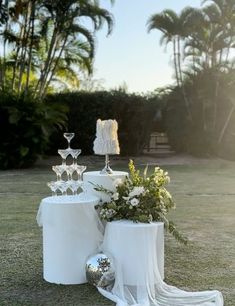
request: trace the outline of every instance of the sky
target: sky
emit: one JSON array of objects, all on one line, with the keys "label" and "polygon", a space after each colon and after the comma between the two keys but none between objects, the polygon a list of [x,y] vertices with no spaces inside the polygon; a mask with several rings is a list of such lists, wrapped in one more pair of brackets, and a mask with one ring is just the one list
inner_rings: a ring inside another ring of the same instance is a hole
[{"label": "sky", "polygon": [[117,88],[126,84],[129,92],[147,93],[159,87],[174,83],[171,53],[171,46],[169,45],[166,51],[164,46],[160,46],[159,41],[161,36],[161,32],[157,30],[153,30],[148,34],[146,23],[150,16],[167,8],[173,9],[174,11],[179,12],[186,6],[199,7],[201,4],[201,0],[115,0],[114,5],[111,5],[109,0],[100,0],[101,6],[113,14],[115,22],[114,28],[112,34],[107,37],[107,28],[105,25],[102,30],[97,33],[97,47],[94,65],[94,78],[99,80],[103,87],[108,90]]}]

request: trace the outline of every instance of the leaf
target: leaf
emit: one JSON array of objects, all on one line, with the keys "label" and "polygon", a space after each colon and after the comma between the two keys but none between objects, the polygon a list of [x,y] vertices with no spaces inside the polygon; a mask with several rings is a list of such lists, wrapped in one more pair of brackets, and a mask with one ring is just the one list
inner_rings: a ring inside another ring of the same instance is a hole
[{"label": "leaf", "polygon": [[22,117],[22,113],[15,108],[8,108],[9,114],[9,122],[12,124],[17,124],[21,118]]},{"label": "leaf", "polygon": [[146,179],[147,178],[148,166],[147,164],[146,166],[143,173],[144,179]]},{"label": "leaf", "polygon": [[29,148],[24,146],[21,146],[20,149],[20,153],[22,157],[24,157],[28,154],[29,150]]}]

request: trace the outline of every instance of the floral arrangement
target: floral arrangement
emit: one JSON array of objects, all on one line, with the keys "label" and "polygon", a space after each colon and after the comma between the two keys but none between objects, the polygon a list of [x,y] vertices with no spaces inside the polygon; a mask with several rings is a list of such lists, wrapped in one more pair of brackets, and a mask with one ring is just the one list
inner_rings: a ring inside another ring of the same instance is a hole
[{"label": "floral arrangement", "polygon": [[134,163],[130,159],[129,166],[129,176],[124,181],[118,180],[114,181],[115,186],[115,190],[114,192],[95,184],[95,190],[102,192],[109,196],[109,201],[96,205],[96,207],[102,220],[110,221],[123,219],[130,220],[134,222],[140,222],[149,223],[153,221],[159,221],[164,222],[165,228],[168,231],[179,241],[185,244],[187,243],[187,239],[180,234],[176,228],[175,224],[167,219],[167,215],[170,209],[175,209],[175,203],[173,202],[171,194],[166,190],[165,186],[170,180],[167,172],[164,172],[160,167],[155,167],[154,172],[149,176],[147,176],[147,166],[142,176],[140,175],[140,171],[135,169]]}]

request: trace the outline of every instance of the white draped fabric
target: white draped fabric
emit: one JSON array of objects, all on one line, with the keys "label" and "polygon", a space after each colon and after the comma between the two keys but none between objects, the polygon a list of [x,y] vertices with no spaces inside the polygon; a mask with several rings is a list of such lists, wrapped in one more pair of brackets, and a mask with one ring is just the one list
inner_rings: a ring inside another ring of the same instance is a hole
[{"label": "white draped fabric", "polygon": [[102,224],[100,223],[94,206],[98,203],[99,199],[93,196],[89,196],[81,194],[78,196],[56,196],[44,198],[41,203],[38,211],[37,218],[38,225],[43,227],[43,274],[46,281],[59,284],[79,284],[87,282],[85,272],[85,264],[89,255],[97,253],[99,247],[103,239],[102,228]]},{"label": "white draped fabric", "polygon": [[222,294],[218,290],[197,292],[187,292],[166,284],[162,279],[158,268],[159,264],[156,243],[160,228],[159,223],[153,223],[149,224],[141,223],[136,224],[130,221],[124,221],[107,222],[102,251],[113,258],[116,269],[116,277],[114,286],[111,291],[98,288],[101,294],[115,302],[117,306],[196,306],[223,306],[223,300]]},{"label": "white draped fabric", "polygon": [[64,196],[50,197],[43,199],[40,205],[37,217],[38,224],[43,227],[43,265],[44,279],[52,283],[67,284],[80,284],[86,282],[85,269],[85,264],[87,257],[100,251],[100,246],[105,254],[113,258],[116,272],[114,288],[110,289],[97,288],[102,295],[115,302],[117,306],[223,306],[223,298],[221,293],[216,290],[197,292],[188,292],[169,285],[164,282],[164,249],[163,222],[154,222],[149,224],[143,223],[135,223],[125,220],[115,221],[107,223],[103,238],[103,226],[94,207],[100,199],[106,201],[105,194],[94,191],[94,183],[114,191],[118,180],[122,182],[129,173],[116,171],[111,176],[96,171],[84,173],[84,180],[87,184],[86,192],[78,196]]}]

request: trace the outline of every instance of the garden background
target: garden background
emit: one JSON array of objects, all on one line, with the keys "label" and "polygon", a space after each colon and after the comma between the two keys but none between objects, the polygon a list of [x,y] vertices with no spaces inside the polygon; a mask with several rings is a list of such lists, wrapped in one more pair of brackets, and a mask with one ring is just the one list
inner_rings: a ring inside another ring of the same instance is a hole
[{"label": "garden background", "polygon": [[[62,1],[56,0],[9,1],[1,0],[0,5],[0,33],[1,43],[0,66],[0,136],[1,222],[0,226],[1,244],[1,292],[0,302],[4,305],[52,305],[56,299],[58,305],[66,300],[71,304],[90,305],[105,303],[94,290],[86,285],[79,287],[56,287],[44,283],[41,276],[40,233],[34,222],[39,200],[49,193],[44,186],[52,177],[50,159],[43,163],[43,158],[56,155],[57,149],[66,146],[62,136],[64,131],[74,131],[78,137],[71,144],[82,149],[82,155],[92,170],[99,165],[99,159],[90,156],[93,152],[92,144],[95,137],[95,126],[97,118],[118,120],[121,157],[115,166],[127,169],[121,161],[141,156],[153,132],[166,132],[172,151],[179,155],[188,154],[198,158],[198,162],[181,165],[165,165],[173,179],[171,187],[178,205],[174,218],[191,239],[191,247],[182,247],[167,239],[166,265],[168,282],[190,290],[209,289],[216,287],[225,295],[226,305],[233,305],[234,291],[231,286],[234,282],[234,231],[232,227],[234,208],[235,111],[235,78],[234,57],[235,35],[235,0],[221,0],[203,1],[200,8],[186,7],[178,13],[168,7],[160,12],[153,12],[146,21],[146,33],[160,31],[162,35],[159,44],[169,47],[175,83],[144,94],[130,93],[124,85],[107,92],[93,77],[97,33],[104,25],[109,36],[115,28],[113,15],[97,1],[71,0]],[[155,155],[151,165],[162,163],[160,157]],[[149,162],[149,157],[145,157],[140,166]],[[196,274],[195,278],[191,278],[192,270]],[[204,267],[197,275],[199,267]]]}]

